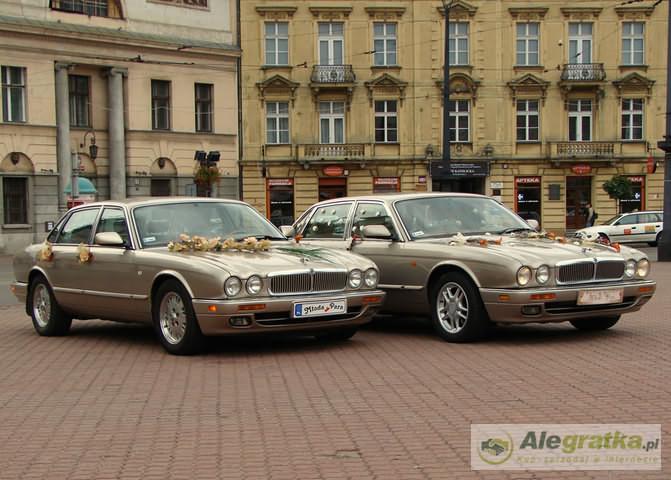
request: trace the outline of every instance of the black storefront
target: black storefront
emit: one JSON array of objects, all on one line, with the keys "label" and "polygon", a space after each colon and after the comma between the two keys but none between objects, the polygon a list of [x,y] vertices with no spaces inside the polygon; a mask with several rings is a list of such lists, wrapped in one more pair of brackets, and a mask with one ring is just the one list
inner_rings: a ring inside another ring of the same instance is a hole
[{"label": "black storefront", "polygon": [[432,190],[442,192],[453,192],[485,194],[485,179],[489,175],[490,167],[489,161],[452,161],[448,164],[444,165],[440,162],[435,162],[431,164],[432,186]]}]

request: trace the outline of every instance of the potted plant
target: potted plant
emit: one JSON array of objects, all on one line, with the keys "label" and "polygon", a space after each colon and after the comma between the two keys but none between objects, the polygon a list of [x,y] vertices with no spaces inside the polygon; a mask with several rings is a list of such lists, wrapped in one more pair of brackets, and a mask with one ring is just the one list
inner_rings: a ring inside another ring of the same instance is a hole
[{"label": "potted plant", "polygon": [[633,194],[632,185],[631,181],[626,176],[616,175],[609,180],[603,183],[603,188],[606,193],[608,193],[609,197],[616,200],[617,204],[617,211],[620,212],[620,204],[621,200],[631,198]]},{"label": "potted plant", "polygon": [[206,192],[207,196],[211,193],[212,185],[218,182],[220,178],[220,170],[215,166],[202,164],[197,166],[194,172],[194,183],[200,187]]}]

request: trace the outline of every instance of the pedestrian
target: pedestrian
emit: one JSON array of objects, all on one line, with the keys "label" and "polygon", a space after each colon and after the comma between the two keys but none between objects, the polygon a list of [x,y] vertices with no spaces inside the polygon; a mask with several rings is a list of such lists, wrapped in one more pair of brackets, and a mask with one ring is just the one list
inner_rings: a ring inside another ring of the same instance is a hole
[{"label": "pedestrian", "polygon": [[587,203],[586,208],[585,206],[586,216],[586,227],[590,227],[593,226],[597,217],[597,214],[593,207],[591,203]]}]

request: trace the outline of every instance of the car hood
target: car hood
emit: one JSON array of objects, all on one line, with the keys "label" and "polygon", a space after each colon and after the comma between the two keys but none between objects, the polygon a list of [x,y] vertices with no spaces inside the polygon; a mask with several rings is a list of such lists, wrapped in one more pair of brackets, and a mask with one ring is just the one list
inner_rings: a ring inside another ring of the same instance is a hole
[{"label": "car hood", "polygon": [[[622,247],[620,254],[611,247],[600,245],[582,245],[573,243],[569,238],[566,244],[555,240],[547,239],[538,239],[503,236],[500,245],[490,243],[486,247],[482,247],[475,243],[467,243],[462,248],[477,248],[482,249],[484,254],[494,257],[500,257],[502,261],[506,259],[512,259],[517,261],[522,265],[536,267],[544,264],[553,265],[559,262],[589,259],[596,257],[604,259],[622,260],[625,253],[632,253],[628,258],[640,258],[644,256],[635,250]],[[440,249],[445,252],[445,243],[449,243],[454,239],[442,239]],[[498,236],[491,236],[492,239],[498,239]],[[633,252],[639,254],[634,256]]]},{"label": "car hood", "polygon": [[257,274],[262,276],[276,272],[315,269],[346,269],[357,268],[364,269],[374,266],[371,261],[352,253],[324,248],[310,247],[294,244],[290,242],[274,242],[269,250],[252,252],[235,250],[218,252],[202,252],[198,251],[176,252],[169,252],[166,248],[164,254],[187,261],[192,264],[198,264],[223,270],[230,274],[245,278],[250,275]]}]

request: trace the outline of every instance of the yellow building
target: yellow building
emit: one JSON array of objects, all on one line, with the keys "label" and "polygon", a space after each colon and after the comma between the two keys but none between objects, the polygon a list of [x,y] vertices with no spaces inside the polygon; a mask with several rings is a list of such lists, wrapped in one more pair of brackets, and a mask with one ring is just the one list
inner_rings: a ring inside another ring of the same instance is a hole
[{"label": "yellow building", "polygon": [[150,195],[182,195],[194,192],[195,151],[212,152],[211,161],[218,153],[221,178],[215,195],[238,197],[238,126],[237,63],[241,52],[237,46],[235,1],[223,0],[5,0],[0,3],[0,61],[2,81],[2,113],[0,127],[0,183],[3,221],[0,231],[0,251],[10,253],[44,237],[45,231],[67,207],[73,193],[69,190],[73,165],[79,166],[88,189],[74,201]]},{"label": "yellow building", "polygon": [[[243,146],[243,197],[279,224],[287,224],[317,200],[339,196],[391,191],[452,190],[492,194],[527,218],[539,218],[545,228],[563,232],[584,225],[583,207],[591,201],[602,220],[615,212],[616,206],[600,185],[615,174],[629,175],[635,186],[635,197],[621,204],[624,209],[662,208],[662,153],[655,148],[664,131],[665,75],[665,48],[653,48],[666,38],[666,2],[656,6],[605,1],[583,2],[556,1],[534,2],[495,0],[451,1],[450,6],[450,62],[451,168],[429,168],[442,154],[443,37],[445,17],[442,2],[402,0],[358,2],[278,0],[241,3]],[[660,160],[656,174],[647,166]]]}]

